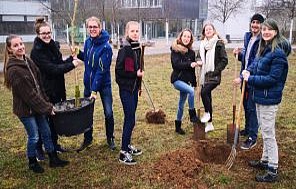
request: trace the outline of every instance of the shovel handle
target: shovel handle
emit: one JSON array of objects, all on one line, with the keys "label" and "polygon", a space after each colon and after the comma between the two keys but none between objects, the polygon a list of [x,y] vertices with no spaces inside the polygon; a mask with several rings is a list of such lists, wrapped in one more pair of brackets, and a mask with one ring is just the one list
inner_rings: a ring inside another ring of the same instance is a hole
[{"label": "shovel handle", "polygon": [[239,128],[241,122],[241,118],[243,106],[243,104],[245,89],[246,82],[247,81],[243,80],[242,90],[241,94],[239,107],[238,114],[236,121],[236,129],[240,129]]},{"label": "shovel handle", "polygon": [[[233,92],[232,105],[235,106],[236,104],[237,89],[237,85],[235,84],[233,84]],[[234,75],[234,79],[238,78],[237,77],[237,66],[238,58],[238,54],[236,54],[234,63],[235,65]]]}]

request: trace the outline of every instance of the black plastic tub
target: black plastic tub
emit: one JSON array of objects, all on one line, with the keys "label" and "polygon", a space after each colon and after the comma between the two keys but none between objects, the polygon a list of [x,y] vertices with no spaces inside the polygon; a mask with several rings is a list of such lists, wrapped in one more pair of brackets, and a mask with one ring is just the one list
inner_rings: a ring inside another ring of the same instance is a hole
[{"label": "black plastic tub", "polygon": [[84,133],[92,127],[93,121],[94,101],[93,99],[85,98],[80,98],[81,107],[75,107],[75,99],[71,99],[55,104],[56,111],[55,112],[56,115],[52,116],[55,130],[58,135],[63,136],[72,136]]}]

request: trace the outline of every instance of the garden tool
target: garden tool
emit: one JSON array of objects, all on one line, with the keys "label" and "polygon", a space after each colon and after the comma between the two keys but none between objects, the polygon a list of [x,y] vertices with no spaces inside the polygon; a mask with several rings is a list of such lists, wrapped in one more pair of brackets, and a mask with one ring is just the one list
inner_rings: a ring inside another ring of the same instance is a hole
[{"label": "garden tool", "polygon": [[[205,140],[205,123],[200,122],[200,120],[197,123],[194,123],[194,131],[193,138],[195,141],[204,140]],[[200,119],[200,89],[201,91],[200,84],[200,68],[197,68],[197,86],[196,88],[197,92],[196,91],[197,99],[197,115],[199,119]]]},{"label": "garden tool", "polygon": [[[141,46],[141,50],[140,65],[140,71],[142,72],[144,68],[144,56],[145,44],[142,44]],[[142,77],[139,78],[140,83],[139,90],[139,96],[141,96],[142,90]]]},{"label": "garden tool", "polygon": [[[227,142],[228,144],[232,144],[234,138],[235,130],[235,124],[236,108],[236,102],[237,90],[237,86],[235,83],[233,86],[233,87],[232,105],[233,105],[232,119],[232,123],[228,124],[227,127]],[[234,79],[238,78],[237,77],[237,68],[238,54],[236,54],[235,59],[235,63],[234,61],[235,66],[234,75]]]},{"label": "garden tool", "polygon": [[145,83],[143,79],[142,82],[142,83],[144,87],[148,97],[149,101],[153,108],[153,110],[147,112],[146,114],[146,118],[148,123],[163,124],[165,123],[165,119],[166,115],[161,109],[156,109],[153,102],[151,97],[150,92]]},{"label": "garden tool", "polygon": [[242,91],[240,99],[240,102],[239,106],[238,115],[236,119],[236,124],[235,131],[234,140],[230,154],[227,160],[226,161],[226,168],[229,170],[232,166],[234,162],[236,155],[237,155],[236,148],[238,141],[239,133],[239,129],[241,121],[242,111],[243,107],[243,103],[245,88],[246,82],[247,81],[243,80]]}]

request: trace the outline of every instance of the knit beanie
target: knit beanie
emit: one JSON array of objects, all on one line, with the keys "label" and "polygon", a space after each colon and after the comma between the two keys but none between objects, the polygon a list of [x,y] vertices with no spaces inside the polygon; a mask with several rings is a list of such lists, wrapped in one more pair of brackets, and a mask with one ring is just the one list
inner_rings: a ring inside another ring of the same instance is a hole
[{"label": "knit beanie", "polygon": [[251,23],[253,20],[257,20],[261,23],[265,22],[264,21],[264,17],[260,14],[257,13],[253,15],[251,19]]}]

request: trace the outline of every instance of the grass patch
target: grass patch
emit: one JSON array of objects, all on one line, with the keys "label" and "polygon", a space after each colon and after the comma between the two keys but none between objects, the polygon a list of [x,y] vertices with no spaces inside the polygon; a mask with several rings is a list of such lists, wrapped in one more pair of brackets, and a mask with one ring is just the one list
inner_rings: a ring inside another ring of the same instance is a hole
[{"label": "grass patch", "polygon": [[[192,136],[193,128],[189,121],[188,108],[187,103],[185,108],[183,126],[186,132],[185,136],[176,135],[174,131],[174,121],[176,114],[179,93],[170,84],[170,75],[171,71],[170,56],[166,55],[145,56],[145,75],[144,79],[149,89],[156,108],[162,109],[167,115],[165,124],[161,125],[147,124],[145,120],[145,113],[152,108],[149,102],[145,90],[139,100],[137,115],[137,124],[133,132],[132,143],[143,149],[143,155],[136,158],[138,165],[130,167],[118,164],[118,156],[121,139],[123,120],[123,112],[114,75],[114,60],[112,64],[112,83],[115,124],[115,139],[118,149],[114,152],[110,152],[106,144],[103,111],[100,99],[95,103],[94,124],[94,142],[91,148],[80,153],[72,152],[61,154],[62,158],[70,160],[70,165],[64,168],[50,169],[47,161],[42,163],[46,173],[39,175],[34,174],[28,170],[26,156],[26,136],[23,126],[12,113],[12,105],[11,92],[3,87],[3,74],[0,78],[0,94],[1,102],[0,107],[1,111],[0,118],[0,188],[120,188],[195,188],[293,188],[296,184],[294,177],[296,176],[295,118],[296,94],[295,90],[296,82],[295,54],[289,57],[289,71],[287,83],[284,92],[283,100],[279,108],[277,119],[277,140],[279,144],[280,156],[280,181],[273,184],[259,184],[254,181],[254,175],[259,172],[247,167],[246,159],[259,158],[262,151],[262,142],[260,134],[259,143],[255,150],[249,153],[240,151],[233,168],[229,172],[222,164],[205,163],[200,172],[183,180],[187,185],[181,185],[172,181],[162,181],[161,178],[154,180],[150,177],[155,173],[155,163],[159,163],[159,159],[169,159],[170,153],[185,150],[193,146]],[[229,52],[229,64],[223,72],[222,83],[213,93],[214,117],[213,123],[216,131],[211,133],[206,138],[218,143],[226,143],[226,125],[232,121],[232,85],[234,66],[233,56]],[[59,141],[65,148],[76,149],[83,140],[83,135],[69,137],[60,137]],[[74,71],[66,74],[66,82],[67,94],[69,98],[74,97]],[[83,91],[83,67],[78,68],[80,90]]]}]

